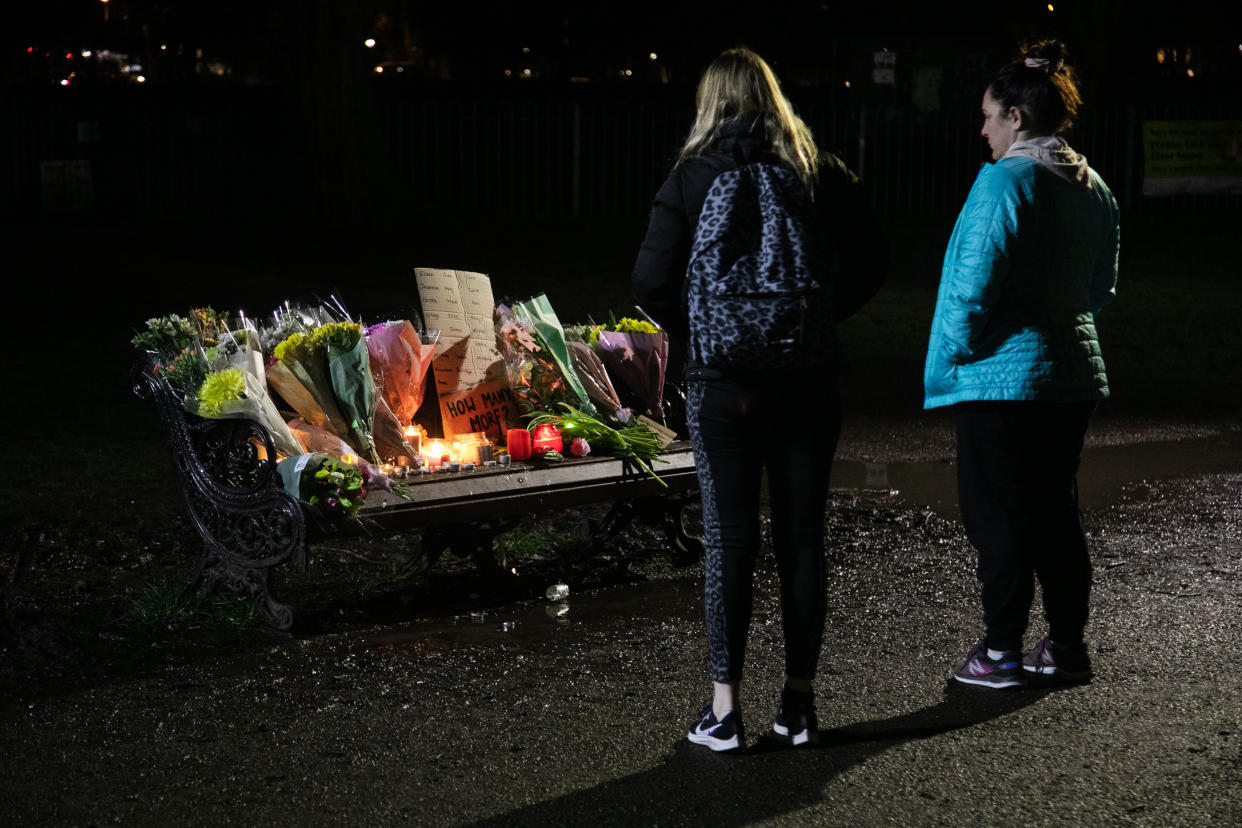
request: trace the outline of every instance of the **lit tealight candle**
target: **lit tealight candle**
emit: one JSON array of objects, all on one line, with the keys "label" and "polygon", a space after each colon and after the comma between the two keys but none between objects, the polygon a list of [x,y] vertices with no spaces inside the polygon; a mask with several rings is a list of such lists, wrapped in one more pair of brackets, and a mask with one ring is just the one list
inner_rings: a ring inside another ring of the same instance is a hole
[{"label": "lit tealight candle", "polygon": [[562,440],[560,430],[554,425],[550,423],[544,423],[535,427],[533,434],[533,453],[538,454],[562,451]]},{"label": "lit tealight candle", "polygon": [[424,463],[434,468],[440,466],[446,456],[450,454],[450,446],[446,441],[439,439],[434,439],[425,442],[422,448],[421,454]]}]

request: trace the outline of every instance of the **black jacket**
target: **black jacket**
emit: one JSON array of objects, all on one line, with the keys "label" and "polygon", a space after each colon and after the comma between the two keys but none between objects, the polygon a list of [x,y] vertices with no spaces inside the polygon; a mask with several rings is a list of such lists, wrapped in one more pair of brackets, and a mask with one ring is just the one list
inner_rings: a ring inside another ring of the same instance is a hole
[{"label": "black jacket", "polygon": [[[713,181],[721,173],[758,159],[770,150],[770,144],[757,113],[745,113],[727,122],[707,153],[682,160],[675,166],[654,199],[647,234],[641,245],[632,274],[632,291],[637,304],[669,333],[674,346],[685,342],[688,330],[685,298],[685,278],[691,247],[701,209]],[[841,263],[842,283],[833,286],[838,320],[850,316],[877,292],[887,273],[888,255],[886,240],[858,178],[834,154],[823,153],[813,199],[824,224],[824,230],[835,242]]]}]

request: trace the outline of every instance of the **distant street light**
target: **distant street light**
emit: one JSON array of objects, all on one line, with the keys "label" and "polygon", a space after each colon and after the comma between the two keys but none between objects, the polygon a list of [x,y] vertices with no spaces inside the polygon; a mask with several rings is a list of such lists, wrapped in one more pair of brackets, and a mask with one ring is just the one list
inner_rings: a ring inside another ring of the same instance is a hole
[{"label": "distant street light", "polygon": [[373,38],[369,38],[364,41],[364,45],[368,48],[375,48],[376,42]]}]

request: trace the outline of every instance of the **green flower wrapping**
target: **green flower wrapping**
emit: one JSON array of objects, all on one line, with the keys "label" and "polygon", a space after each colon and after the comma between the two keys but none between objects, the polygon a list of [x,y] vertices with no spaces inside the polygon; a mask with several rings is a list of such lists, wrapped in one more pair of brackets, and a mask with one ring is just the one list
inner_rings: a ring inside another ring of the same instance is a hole
[{"label": "green flower wrapping", "polygon": [[336,399],[329,371],[328,349],[304,333],[294,333],[275,346],[273,353],[277,361],[267,368],[267,381],[298,414],[306,422],[329,431],[347,442],[352,440],[348,421],[342,413]]},{"label": "green flower wrapping", "polygon": [[312,345],[326,352],[328,373],[333,394],[341,412],[345,416],[352,443],[374,462],[379,462],[374,445],[374,416],[377,394],[369,362],[369,353],[363,338],[361,325],[354,323],[326,323],[313,330],[311,337]]}]

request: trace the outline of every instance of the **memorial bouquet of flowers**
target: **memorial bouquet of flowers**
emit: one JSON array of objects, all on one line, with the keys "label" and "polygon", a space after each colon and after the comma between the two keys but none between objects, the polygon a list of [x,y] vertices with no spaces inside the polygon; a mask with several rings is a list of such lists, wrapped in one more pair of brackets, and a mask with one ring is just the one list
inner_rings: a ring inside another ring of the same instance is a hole
[{"label": "memorial bouquet of flowers", "polygon": [[261,380],[251,373],[236,367],[222,367],[207,375],[196,394],[197,402],[195,413],[206,418],[247,418],[258,422],[269,434],[277,451],[286,456],[295,456],[303,452],[303,447],[279,413]]},{"label": "memorial bouquet of flowers", "polygon": [[346,422],[331,391],[331,381],[328,373],[326,352],[312,342],[308,333],[299,331],[291,334],[275,346],[266,370],[267,380],[284,401],[305,421],[345,438],[349,435]]},{"label": "memorial bouquet of flowers", "polygon": [[663,393],[668,361],[669,342],[667,333],[651,322],[627,317],[601,325],[593,326],[588,338],[610,375],[619,387],[621,400],[657,420],[663,421]]},{"label": "memorial bouquet of flowers", "polygon": [[352,322],[330,322],[315,329],[311,336],[312,346],[321,348],[326,354],[331,389],[340,409],[345,417],[350,435],[363,454],[378,462],[373,436],[374,411],[377,397],[375,385],[369,363],[369,355],[361,324]]},{"label": "memorial bouquet of flowers", "polygon": [[553,411],[562,403],[595,414],[595,408],[575,368],[564,330],[545,295],[540,294],[531,299],[509,305],[499,304],[495,312],[497,343],[511,388],[524,412]]},{"label": "memorial bouquet of flowers", "polygon": [[181,398],[187,411],[205,418],[248,418],[256,421],[269,433],[277,451],[287,456],[301,455],[303,449],[277,409],[268,391],[257,332],[242,315],[231,327],[226,316],[209,308],[193,309],[187,318],[174,314],[147,320],[147,329],[132,338],[133,345],[153,355],[152,372]]},{"label": "memorial bouquet of flowers", "polygon": [[276,467],[286,492],[318,509],[328,518],[338,518],[358,513],[374,476],[366,464],[356,466],[345,463],[325,452],[314,452],[286,459]]},{"label": "memorial bouquet of flowers", "polygon": [[195,393],[210,371],[219,336],[228,330],[226,316],[210,307],[193,308],[186,317],[173,314],[147,319],[144,329],[131,337],[131,344],[137,349],[150,355],[155,376],[184,397]]},{"label": "memorial bouquet of flowers", "polygon": [[579,325],[565,328],[566,339],[572,363],[589,397],[599,411],[613,421],[623,424],[631,419],[631,411],[623,403],[592,341],[592,335],[596,330],[595,326]]},{"label": "memorial bouquet of flowers", "polygon": [[410,424],[422,403],[424,382],[434,356],[439,332],[424,335],[418,332],[410,320],[395,320],[372,325],[366,329],[366,345],[370,359],[370,367],[377,391],[395,417],[403,424]]},{"label": "memorial bouquet of flowers", "polygon": [[362,327],[358,322],[336,320],[327,308],[286,312],[277,317],[277,329],[287,335],[273,346],[266,373],[267,381],[304,422],[334,434],[355,449],[357,453],[379,462],[373,435],[377,395]]},{"label": "memorial bouquet of flowers", "polygon": [[412,423],[423,402],[425,380],[433,359],[439,332],[420,333],[411,320],[391,320],[365,328],[365,334],[371,372],[377,395],[372,426],[372,433],[377,451],[384,457],[408,456],[416,465],[419,461],[419,452],[406,438],[405,428]]}]

